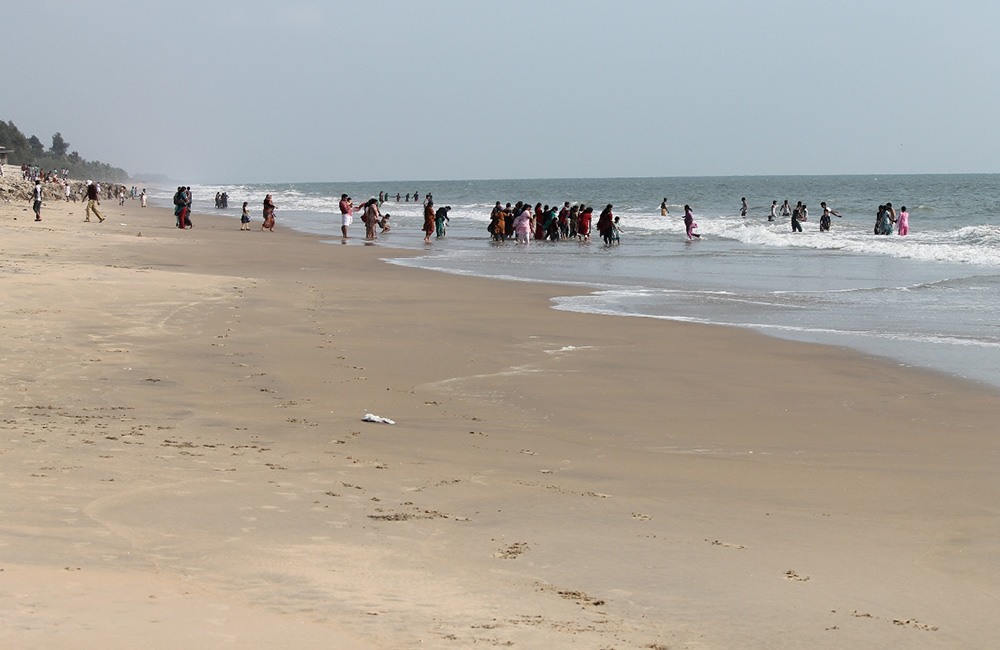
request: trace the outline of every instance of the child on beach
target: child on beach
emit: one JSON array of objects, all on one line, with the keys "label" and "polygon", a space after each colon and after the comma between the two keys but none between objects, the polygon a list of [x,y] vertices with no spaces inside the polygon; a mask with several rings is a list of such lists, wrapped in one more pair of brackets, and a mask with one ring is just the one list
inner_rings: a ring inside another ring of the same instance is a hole
[{"label": "child on beach", "polygon": [[250,218],[248,208],[248,202],[244,201],[241,218],[241,230],[250,230]]}]

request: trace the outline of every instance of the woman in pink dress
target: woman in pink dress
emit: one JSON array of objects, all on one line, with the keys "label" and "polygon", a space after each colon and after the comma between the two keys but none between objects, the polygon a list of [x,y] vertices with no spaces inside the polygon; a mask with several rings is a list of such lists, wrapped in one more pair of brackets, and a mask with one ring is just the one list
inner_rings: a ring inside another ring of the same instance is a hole
[{"label": "woman in pink dress", "polygon": [[700,234],[692,232],[697,226],[693,219],[693,211],[689,205],[684,205],[684,220],[687,236],[690,241],[693,238],[700,238]]},{"label": "woman in pink dress", "polygon": [[529,233],[531,232],[531,215],[530,206],[526,205],[513,221],[513,227],[517,242],[521,244],[528,244]]},{"label": "woman in pink dress", "polygon": [[897,217],[898,234],[903,236],[908,234],[908,219],[909,215],[907,211],[906,206],[902,206]]}]

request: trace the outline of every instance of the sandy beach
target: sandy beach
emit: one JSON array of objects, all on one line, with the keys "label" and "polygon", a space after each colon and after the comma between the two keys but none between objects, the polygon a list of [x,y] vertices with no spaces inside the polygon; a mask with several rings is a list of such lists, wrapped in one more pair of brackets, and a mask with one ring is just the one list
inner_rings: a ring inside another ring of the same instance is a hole
[{"label": "sandy beach", "polygon": [[[3,391],[0,415],[0,646],[7,648],[651,648],[656,649],[993,648],[1000,640],[994,621],[1000,602],[1000,454],[996,433],[999,395],[989,388],[836,348],[776,340],[741,330],[552,310],[549,299],[575,289],[447,275],[386,264],[384,258],[408,254],[377,246],[341,245],[285,229],[241,232],[235,218],[195,214],[193,230],[177,230],[170,210],[104,202],[105,223],[84,223],[83,204],[48,201],[37,224],[26,202],[0,203],[0,320]],[[369,413],[394,420],[392,425],[361,421]],[[381,240],[422,237],[399,229]]]}]

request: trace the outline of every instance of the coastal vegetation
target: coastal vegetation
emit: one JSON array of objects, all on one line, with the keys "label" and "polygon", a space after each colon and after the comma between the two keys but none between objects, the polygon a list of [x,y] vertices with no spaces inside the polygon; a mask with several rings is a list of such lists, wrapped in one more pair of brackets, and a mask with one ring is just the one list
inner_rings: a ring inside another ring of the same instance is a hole
[{"label": "coastal vegetation", "polygon": [[129,179],[129,174],[123,169],[95,160],[85,160],[76,150],[70,151],[70,145],[59,132],[53,133],[50,146],[47,150],[42,141],[35,135],[27,136],[11,121],[0,121],[0,147],[10,150],[7,163],[18,166],[22,165],[37,166],[46,169],[69,169],[69,178],[92,178],[107,182],[123,182]]}]

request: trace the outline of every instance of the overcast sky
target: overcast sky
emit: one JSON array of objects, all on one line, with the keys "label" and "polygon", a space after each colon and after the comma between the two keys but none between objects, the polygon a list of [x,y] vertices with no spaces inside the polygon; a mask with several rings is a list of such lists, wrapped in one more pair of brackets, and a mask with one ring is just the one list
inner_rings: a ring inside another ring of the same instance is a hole
[{"label": "overcast sky", "polygon": [[13,121],[26,135],[37,135],[48,147],[56,130],[81,155],[123,167],[131,173],[156,172],[198,183],[725,175],[1000,172],[1000,3],[987,1],[746,1],[454,0],[282,2],[254,0],[139,2],[35,0],[3,8],[5,66],[0,119]]}]

